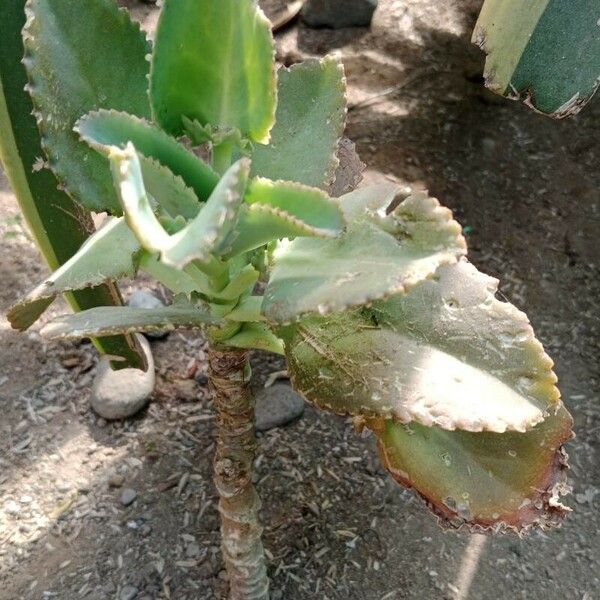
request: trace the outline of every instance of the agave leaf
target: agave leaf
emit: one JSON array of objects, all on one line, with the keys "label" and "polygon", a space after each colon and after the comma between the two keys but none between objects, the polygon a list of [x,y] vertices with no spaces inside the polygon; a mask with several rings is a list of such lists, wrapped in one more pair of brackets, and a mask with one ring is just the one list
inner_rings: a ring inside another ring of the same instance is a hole
[{"label": "agave leaf", "polygon": [[335,237],[337,232],[331,229],[319,228],[309,225],[303,221],[283,211],[264,204],[256,204],[241,207],[237,226],[223,246],[223,253],[227,256],[236,256],[259,247],[273,240],[285,238],[306,237],[317,237],[328,238]]},{"label": "agave leaf", "polygon": [[346,112],[345,81],[343,67],[339,59],[329,56],[319,60],[310,60],[294,65],[289,69],[281,68],[278,73],[278,102],[275,125],[271,132],[271,142],[269,146],[256,146],[253,155],[253,174],[271,178],[295,181],[308,185],[325,188],[330,182],[337,166],[336,150],[344,129]]},{"label": "agave leaf", "polygon": [[375,223],[366,216],[350,224],[345,233],[337,239],[299,238],[288,244],[280,244],[274,253],[274,265],[265,295],[264,314],[270,322],[281,324],[291,322],[308,313],[325,314],[367,304],[378,299],[405,292],[424,279],[431,277],[440,265],[452,263],[465,253],[465,243],[458,224],[452,220],[450,211],[440,206],[436,200],[420,194],[408,197],[391,215],[382,215]]},{"label": "agave leaf", "polygon": [[532,0],[526,3],[519,0],[486,0],[482,9],[473,34],[473,42],[482,48],[487,55],[485,70],[486,85],[494,92],[516,99],[520,98],[537,110],[556,118],[563,118],[578,113],[596,92],[600,81],[600,36],[598,32],[598,5],[588,0]]},{"label": "agave leaf", "polygon": [[239,332],[232,337],[226,340],[226,344],[231,347],[247,349],[257,349],[278,354],[284,354],[282,341],[263,323],[244,323]]},{"label": "agave leaf", "polygon": [[149,309],[126,307],[99,307],[75,314],[62,316],[52,320],[42,329],[41,334],[51,338],[78,338],[94,336],[98,337],[120,333],[148,332],[163,332],[181,328],[199,328],[207,324],[214,325],[220,324],[221,320],[215,317],[186,301],[179,299],[173,305],[154,309]]},{"label": "agave leaf", "polygon": [[126,12],[118,9],[113,0],[86,0],[83,16],[81,0],[28,0],[26,7],[28,19],[23,32],[25,51],[24,61],[30,81],[29,90],[32,97],[44,146],[52,169],[70,194],[87,209],[120,213],[120,208],[113,186],[107,162],[81,142],[73,131],[74,123],[85,113],[100,108],[111,108],[146,117],[150,114],[147,92],[148,64],[145,57],[151,48],[137,25],[133,23]]},{"label": "agave leaf", "polygon": [[528,432],[478,433],[459,431],[448,431],[435,427],[427,427],[414,423],[406,425],[389,421],[375,420],[368,424],[378,435],[382,463],[399,483],[412,488],[425,499],[428,505],[441,519],[442,523],[455,527],[466,526],[473,530],[485,530],[520,533],[534,526],[545,528],[558,525],[569,510],[559,502],[559,496],[570,492],[566,482],[567,457],[562,447],[571,437],[572,419],[561,403],[557,412]]},{"label": "agave leaf", "polygon": [[182,269],[192,261],[209,262],[213,257],[213,253],[223,242],[236,223],[238,210],[242,201],[249,171],[249,161],[243,159],[234,164],[219,182],[208,200],[199,213],[187,226],[172,236],[167,233],[154,213],[152,206],[144,185],[139,158],[133,145],[129,143],[123,151],[113,146],[109,156],[115,181],[128,224],[144,249],[150,252],[160,253],[161,260],[167,265]]},{"label": "agave leaf", "polygon": [[77,121],[75,129],[88,145],[108,157],[111,147],[124,148],[130,141],[143,156],[154,159],[178,176],[192,189],[200,200],[204,201],[210,196],[219,179],[218,175],[205,163],[170,136],[155,126],[145,120],[123,112],[100,110],[87,114]]},{"label": "agave leaf", "polygon": [[336,317],[307,319],[284,330],[289,367],[295,386],[318,406],[338,413],[386,418],[454,430],[504,432],[530,429],[556,410],[560,399],[552,362],[535,336],[525,314],[514,307],[495,298],[498,282],[465,262],[441,267],[433,278],[422,282],[407,293],[374,303],[372,308]]},{"label": "agave leaf", "polygon": [[165,0],[158,24],[151,70],[150,95],[154,118],[165,130],[174,135],[184,134],[183,116],[196,120],[203,125],[233,127],[252,140],[261,143],[267,142],[274,119],[276,104],[276,82],[273,41],[269,23],[254,0]]},{"label": "agave leaf", "polygon": [[[27,75],[21,62],[24,51],[21,30],[25,23],[24,0],[9,0],[3,3],[0,24],[0,120],[0,159],[36,244],[50,268],[54,270],[74,255],[82,244],[94,230],[92,219],[63,191],[57,190],[57,182],[50,170],[38,168],[43,153],[40,136],[34,116],[31,98],[24,89],[27,82]],[[92,341],[98,350],[110,356],[124,359],[111,362],[115,368],[145,368],[145,355],[136,339],[131,336],[118,336]],[[75,311],[101,305],[120,304],[120,295],[115,284],[110,283],[65,295],[67,300]]]},{"label": "agave leaf", "polygon": [[76,290],[80,290],[99,285],[107,280],[134,275],[136,270],[136,254],[140,249],[139,244],[125,222],[123,217],[111,219],[85,242],[77,253],[50,275],[50,277],[9,310],[7,317],[13,327],[20,330],[25,330],[33,324],[59,294]]},{"label": "agave leaf", "polygon": [[330,231],[335,234],[339,234],[345,223],[339,200],[331,198],[324,192],[316,188],[289,181],[273,181],[263,178],[255,178],[250,182],[244,199],[247,204],[253,205],[258,204],[265,205],[284,212],[312,227]]}]

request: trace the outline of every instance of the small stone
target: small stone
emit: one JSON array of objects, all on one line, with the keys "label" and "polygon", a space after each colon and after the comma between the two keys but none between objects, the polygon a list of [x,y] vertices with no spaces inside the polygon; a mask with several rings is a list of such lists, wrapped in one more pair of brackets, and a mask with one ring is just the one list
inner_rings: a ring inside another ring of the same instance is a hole
[{"label": "small stone", "polygon": [[23,504],[30,504],[33,500],[32,496],[28,495],[22,495],[20,498],[20,503]]},{"label": "small stone", "polygon": [[119,600],[132,600],[137,597],[138,593],[138,589],[135,587],[130,585],[126,585],[121,591],[119,596]]},{"label": "small stone", "polygon": [[189,558],[196,558],[200,556],[201,551],[200,547],[197,543],[193,542],[186,546],[186,556]]},{"label": "small stone", "polygon": [[138,369],[128,368],[117,371],[112,370],[106,357],[101,358],[94,384],[91,401],[92,409],[102,417],[109,420],[122,419],[132,416],[147,405],[154,388],[155,380],[154,363],[148,342],[139,334],[138,338],[146,355],[149,369],[145,372]]},{"label": "small stone", "polygon": [[114,474],[109,478],[108,483],[110,487],[118,488],[122,486],[124,484],[124,480],[125,480],[124,476],[120,474]]},{"label": "small stone", "polygon": [[329,187],[329,195],[335,197],[339,197],[356,189],[363,179],[363,173],[366,166],[361,160],[356,150],[356,146],[349,138],[343,137],[339,142],[337,155],[339,162],[335,172],[334,182]]},{"label": "small stone", "polygon": [[[153,294],[147,291],[141,290],[137,290],[129,297],[128,306],[133,308],[152,309],[161,308],[165,306],[163,302]],[[153,339],[163,339],[167,337],[169,333],[167,330],[162,332],[148,332],[144,334],[147,337]]]},{"label": "small stone", "polygon": [[9,515],[13,515],[14,516],[19,514],[21,509],[20,505],[16,502],[11,500],[7,502],[4,506],[4,512]]},{"label": "small stone", "polygon": [[366,27],[370,26],[374,11],[377,8],[378,0],[307,0],[302,11],[302,17],[304,21],[308,26],[316,28],[326,27],[335,29],[349,27]]},{"label": "small stone", "polygon": [[198,385],[201,386],[206,386],[208,383],[208,377],[205,373],[198,371],[195,376],[195,380]]},{"label": "small stone", "polygon": [[261,389],[256,395],[255,415],[256,427],[257,431],[266,431],[270,429],[288,424],[300,417],[303,413],[304,409],[304,399],[292,389],[289,385],[283,384],[276,384],[268,388]]},{"label": "small stone", "polygon": [[120,501],[123,506],[128,506],[132,504],[136,500],[137,496],[137,492],[130,488],[125,488],[122,492],[120,497]]}]

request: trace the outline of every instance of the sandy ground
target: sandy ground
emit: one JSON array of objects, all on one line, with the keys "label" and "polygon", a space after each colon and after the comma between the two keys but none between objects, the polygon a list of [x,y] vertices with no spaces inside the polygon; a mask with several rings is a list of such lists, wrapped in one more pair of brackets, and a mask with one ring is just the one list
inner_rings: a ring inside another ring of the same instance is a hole
[{"label": "sandy ground", "polygon": [[[278,34],[279,56],[284,61],[340,50],[348,72],[350,104],[348,130],[369,168],[367,180],[386,178],[426,188],[452,208],[468,232],[472,262],[502,280],[502,293],[527,312],[555,363],[565,401],[575,416],[577,437],[570,445],[573,512],[559,531],[533,534],[525,539],[444,533],[413,494],[396,486],[379,467],[371,438],[359,438],[345,420],[308,409],[302,421],[262,436],[256,483],[264,499],[265,536],[274,599],[417,600],[467,599],[590,600],[600,597],[600,442],[598,306],[600,287],[600,172],[599,168],[600,104],[597,100],[573,121],[556,123],[490,94],[481,86],[482,56],[468,41],[479,1],[382,0],[372,30],[312,31],[298,25]],[[228,585],[221,564],[215,496],[211,480],[212,416],[206,398],[204,341],[190,334],[172,334],[166,341],[152,343],[158,366],[158,385],[150,408],[136,419],[111,426],[95,416],[87,403],[97,358],[89,344],[54,344],[41,340],[35,329],[23,336],[12,331],[2,317],[0,327],[0,599],[223,599]],[[0,313],[44,276],[45,270],[18,217],[18,209],[4,178],[0,180]],[[255,356],[256,385],[282,366],[275,358]],[[137,5],[136,14],[150,29],[156,19],[153,8]],[[124,488],[134,489],[137,499],[127,508],[119,501]],[[65,309],[58,302],[50,315]]]}]

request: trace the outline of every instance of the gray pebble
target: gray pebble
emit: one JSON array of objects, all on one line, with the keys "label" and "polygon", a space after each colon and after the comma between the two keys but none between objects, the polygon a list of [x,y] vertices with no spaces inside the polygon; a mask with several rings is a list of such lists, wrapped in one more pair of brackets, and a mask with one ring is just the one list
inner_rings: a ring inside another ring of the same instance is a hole
[{"label": "gray pebble", "polygon": [[[152,293],[142,290],[137,290],[129,297],[128,306],[134,308],[155,309],[164,307],[164,303]],[[169,333],[167,330],[163,332],[150,332],[143,334],[150,339],[163,339],[167,337]]]},{"label": "gray pebble", "polygon": [[130,488],[123,489],[120,497],[120,501],[123,506],[128,506],[132,504],[136,500],[137,496],[137,492]]},{"label": "gray pebble", "polygon": [[138,589],[135,587],[130,585],[126,585],[121,591],[119,596],[119,600],[132,600],[137,597],[138,593]]},{"label": "gray pebble", "polygon": [[292,389],[289,385],[280,383],[267,388],[259,390],[256,395],[255,415],[256,427],[257,431],[265,431],[276,427],[280,427],[294,421],[302,415],[304,410],[304,399]]},{"label": "gray pebble", "polygon": [[148,363],[148,370],[144,372],[138,369],[127,368],[114,372],[110,367],[108,359],[104,356],[100,361],[92,393],[91,405],[95,412],[105,419],[111,420],[127,418],[135,414],[147,404],[154,389],[155,380],[154,363],[148,342],[142,336],[138,335],[139,340],[146,355]]}]

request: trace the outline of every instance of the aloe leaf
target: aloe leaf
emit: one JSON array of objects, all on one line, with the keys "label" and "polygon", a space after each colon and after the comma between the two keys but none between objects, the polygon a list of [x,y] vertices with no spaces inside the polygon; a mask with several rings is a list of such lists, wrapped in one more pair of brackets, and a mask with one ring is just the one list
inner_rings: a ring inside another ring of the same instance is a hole
[{"label": "aloe leaf", "polygon": [[313,237],[332,238],[338,233],[334,230],[314,227],[283,211],[264,204],[254,204],[250,206],[242,206],[239,216],[239,220],[235,230],[224,244],[222,252],[227,256],[236,256],[257,248],[271,241],[284,238],[307,237]]},{"label": "aloe leaf", "polygon": [[70,195],[87,208],[98,211],[121,212],[113,186],[107,162],[82,143],[73,131],[74,124],[83,114],[99,108],[112,108],[145,117],[150,114],[147,92],[148,65],[145,56],[151,49],[139,27],[130,20],[127,12],[118,9],[113,0],[86,0],[85,8],[79,0],[27,0],[27,23],[23,31],[25,50],[24,62],[30,81],[29,90],[33,101],[45,151],[48,155],[51,167]]},{"label": "aloe leaf", "polygon": [[251,265],[247,265],[233,276],[225,288],[219,292],[212,290],[210,295],[215,299],[227,301],[235,301],[244,293],[252,289],[257,282],[261,274]]},{"label": "aloe leaf", "polygon": [[175,135],[184,133],[183,116],[203,124],[236,128],[245,136],[258,143],[267,143],[274,120],[276,104],[276,79],[274,63],[274,46],[269,22],[258,7],[256,0],[165,0],[157,27],[151,70],[150,97],[155,120],[168,132]]},{"label": "aloe leaf", "polygon": [[243,159],[234,164],[219,182],[197,216],[179,232],[173,235],[167,233],[154,213],[151,202],[144,185],[140,161],[133,144],[129,143],[123,151],[113,146],[109,156],[115,182],[127,222],[143,248],[149,252],[160,253],[161,260],[167,265],[182,269],[192,261],[209,262],[215,259],[213,252],[219,247],[236,224],[239,207],[242,201],[249,171],[249,161]]},{"label": "aloe leaf", "polygon": [[[56,269],[74,255],[82,244],[93,231],[93,222],[67,194],[57,189],[57,181],[50,171],[39,166],[43,154],[40,136],[35,119],[31,114],[33,109],[31,98],[25,91],[27,76],[21,61],[24,52],[21,30],[25,23],[24,0],[10,0],[4,3],[0,25],[0,129],[0,158],[26,221],[37,245],[50,268]],[[122,359],[112,363],[115,368],[146,368],[145,355],[133,336],[117,336],[93,341],[98,350],[108,355]],[[117,288],[112,282],[104,285],[65,295],[67,300],[74,310],[82,310],[100,305],[121,304],[120,296]]]},{"label": "aloe leaf", "polygon": [[329,56],[319,60],[309,60],[278,71],[278,102],[275,125],[271,132],[271,143],[267,146],[256,146],[253,155],[253,174],[271,178],[295,181],[308,185],[325,188],[331,181],[338,163],[336,155],[339,140],[344,130],[346,113],[345,82],[343,67],[339,59]]},{"label": "aloe leaf", "polygon": [[600,81],[600,38],[598,24],[598,5],[588,0],[533,0],[529,2],[518,0],[485,0],[473,34],[473,42],[482,48],[487,55],[485,70],[486,85],[495,92],[516,99],[521,99],[537,110],[556,118],[562,118],[578,113],[596,92]]},{"label": "aloe leaf", "polygon": [[244,202],[253,205],[258,204],[265,205],[284,212],[314,228],[328,230],[336,234],[346,225],[339,201],[331,198],[324,192],[316,188],[289,181],[273,181],[263,178],[255,178],[249,183]]},{"label": "aloe leaf", "polygon": [[201,291],[197,281],[185,272],[166,265],[160,261],[156,255],[143,251],[139,254],[139,270],[143,271],[161,283],[173,292],[177,294],[184,294],[188,296],[197,291]]},{"label": "aloe leaf", "polygon": [[326,317],[306,319],[279,332],[285,340],[290,373],[297,389],[318,406],[337,413],[387,418],[453,430],[504,432],[529,430],[556,410],[560,399],[552,362],[535,336],[526,316],[512,305],[495,299],[498,281],[481,273],[466,261],[440,268],[435,276],[414,287],[407,293],[374,303],[370,309]]},{"label": "aloe leaf", "polygon": [[83,141],[102,154],[108,157],[111,147],[124,148],[130,141],[143,156],[154,159],[178,176],[192,189],[200,200],[204,201],[210,196],[219,179],[218,175],[205,163],[170,136],[155,126],[145,120],[123,112],[100,110],[87,114],[77,121],[75,128]]},{"label": "aloe leaf", "polygon": [[535,526],[546,528],[559,525],[568,510],[558,499],[569,491],[566,481],[567,457],[562,447],[572,436],[572,418],[561,404],[556,412],[527,433],[476,433],[460,431],[448,431],[435,427],[427,427],[414,423],[406,425],[389,421],[374,421],[368,424],[378,435],[382,463],[399,483],[415,490],[441,519],[441,523],[456,527],[466,526],[473,530],[485,530],[521,533]]},{"label": "aloe leaf", "polygon": [[135,257],[140,248],[139,243],[127,226],[123,217],[111,219],[85,242],[77,253],[50,275],[48,279],[36,288],[8,311],[7,318],[15,329],[25,330],[33,324],[59,294],[96,286],[108,280],[134,275],[136,270]]},{"label": "aloe leaf", "polygon": [[290,323],[309,313],[325,314],[367,304],[378,299],[405,292],[424,279],[431,277],[440,265],[453,263],[465,253],[465,243],[458,224],[452,220],[451,213],[434,199],[419,195],[408,197],[392,214],[380,216],[376,223],[365,217],[350,224],[345,233],[334,239],[299,238],[290,243],[281,243],[274,252],[272,273],[265,293],[264,314],[271,323]]},{"label": "aloe leaf", "polygon": [[282,341],[263,323],[244,323],[239,332],[232,337],[227,339],[225,343],[229,346],[237,348],[248,349],[256,349],[279,354],[284,354]]},{"label": "aloe leaf", "polygon": [[181,328],[191,329],[201,327],[205,325],[217,325],[221,323],[220,319],[214,317],[189,303],[181,301],[173,305],[160,308],[150,309],[123,307],[99,307],[71,315],[65,315],[52,320],[41,331],[42,335],[52,338],[78,338],[94,336],[98,337],[120,333],[132,333],[137,332],[146,333],[170,331]]}]

